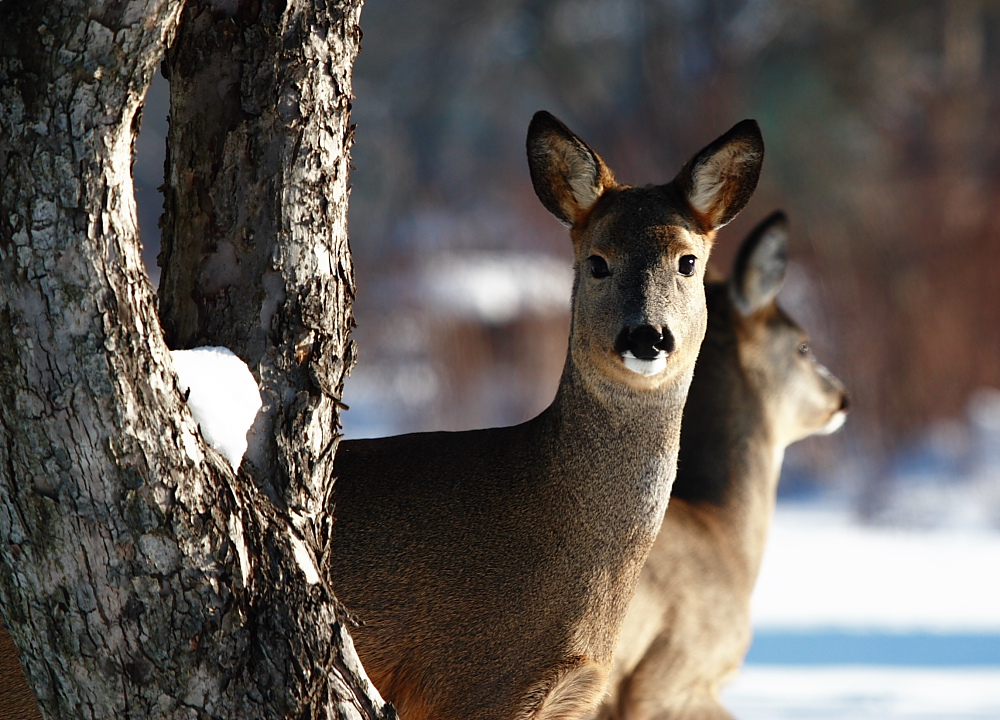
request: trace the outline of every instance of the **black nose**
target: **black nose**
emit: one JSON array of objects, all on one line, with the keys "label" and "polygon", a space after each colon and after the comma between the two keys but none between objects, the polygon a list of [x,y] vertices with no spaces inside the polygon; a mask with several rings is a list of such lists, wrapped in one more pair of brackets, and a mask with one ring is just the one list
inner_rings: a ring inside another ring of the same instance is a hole
[{"label": "black nose", "polygon": [[845,392],[842,396],[841,401],[840,410],[846,412],[849,410],[851,402],[849,395]]},{"label": "black nose", "polygon": [[624,327],[616,339],[615,349],[619,354],[623,354],[627,351],[631,352],[636,358],[647,360],[655,359],[661,352],[669,353],[674,350],[674,338],[668,329],[660,328],[650,325]]}]

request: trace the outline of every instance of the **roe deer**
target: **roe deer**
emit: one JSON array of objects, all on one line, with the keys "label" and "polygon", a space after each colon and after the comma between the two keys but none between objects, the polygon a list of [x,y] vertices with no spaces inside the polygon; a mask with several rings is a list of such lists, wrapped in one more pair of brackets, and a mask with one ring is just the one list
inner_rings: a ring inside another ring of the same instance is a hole
[{"label": "roe deer", "polygon": [[542,111],[533,117],[526,142],[533,188],[544,206],[569,227],[575,257],[571,331],[566,363],[554,401],[542,414],[518,426],[452,433],[438,432],[341,443],[335,463],[335,529],[327,560],[335,593],[363,624],[353,632],[357,650],[374,683],[405,720],[502,720],[573,718],[595,709],[605,686],[620,625],[646,555],[658,531],[676,469],[681,415],[706,323],[703,272],[717,229],[732,219],[750,199],[759,175],[764,148],[756,122],[744,120],[696,155],[667,186],[634,187],[618,184],[601,157],[553,116]]},{"label": "roe deer", "polygon": [[810,435],[835,431],[846,418],[848,402],[843,385],[812,357],[806,333],[774,302],[786,270],[786,223],[782,213],[774,213],[752,232],[740,249],[731,280],[707,282],[708,326],[684,414],[678,472],[662,528],[644,567],[622,628],[602,717],[623,719],[719,720],[732,718],[719,702],[720,685],[740,667],[750,641],[749,600],[760,565],[774,507],[781,462],[785,446]]}]

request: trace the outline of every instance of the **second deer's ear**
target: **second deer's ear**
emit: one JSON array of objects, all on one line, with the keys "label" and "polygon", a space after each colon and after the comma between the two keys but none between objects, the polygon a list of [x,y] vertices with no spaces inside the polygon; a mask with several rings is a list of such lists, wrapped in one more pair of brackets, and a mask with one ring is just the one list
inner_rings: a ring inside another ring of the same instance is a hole
[{"label": "second deer's ear", "polygon": [[756,226],[741,245],[736,258],[730,286],[734,302],[742,315],[748,316],[770,305],[778,293],[783,283],[787,267],[788,226],[785,214],[777,210]]},{"label": "second deer's ear", "polygon": [[753,120],[744,120],[698,153],[680,172],[675,181],[692,209],[707,228],[714,230],[730,222],[745,206],[754,192],[759,178],[764,152],[764,145],[758,124]]},{"label": "second deer's ear", "polygon": [[533,187],[539,199],[548,210],[566,225],[574,225],[588,213],[606,189],[615,185],[613,175],[599,155],[549,112],[539,111],[534,116],[529,126],[527,138],[527,156]]}]

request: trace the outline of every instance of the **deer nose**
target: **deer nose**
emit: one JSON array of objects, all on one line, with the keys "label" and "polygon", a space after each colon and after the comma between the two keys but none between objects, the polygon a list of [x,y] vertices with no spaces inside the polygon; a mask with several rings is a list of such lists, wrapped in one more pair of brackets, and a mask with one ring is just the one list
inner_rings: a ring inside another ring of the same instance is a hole
[{"label": "deer nose", "polygon": [[841,404],[839,410],[845,412],[849,410],[851,403],[849,394],[845,392],[841,398]]},{"label": "deer nose", "polygon": [[647,325],[625,327],[621,330],[615,343],[615,349],[620,355],[630,351],[633,356],[639,359],[649,360],[658,357],[661,352],[668,354],[674,350],[674,339],[670,329]]}]

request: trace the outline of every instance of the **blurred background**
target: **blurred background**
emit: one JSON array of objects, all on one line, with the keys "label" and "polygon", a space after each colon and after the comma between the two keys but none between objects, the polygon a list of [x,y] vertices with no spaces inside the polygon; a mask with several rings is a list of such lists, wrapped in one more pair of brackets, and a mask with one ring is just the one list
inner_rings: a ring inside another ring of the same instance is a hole
[{"label": "blurred background", "polygon": [[[847,545],[860,550],[840,571],[850,577],[871,544],[890,543],[863,585],[814,578],[815,597],[787,594],[811,559],[771,552],[763,574],[757,638],[788,623],[787,597],[820,610],[804,625],[886,630],[900,607],[918,596],[940,598],[906,628],[977,638],[995,649],[980,656],[961,643],[936,652],[1000,666],[1000,231],[1000,2],[965,0],[367,0],[362,17],[364,38],[354,74],[356,138],[350,228],[357,275],[358,365],[347,385],[347,437],[510,424],[529,418],[551,402],[566,352],[571,254],[566,230],[540,206],[531,189],[523,149],[527,124],[536,109],[549,109],[597,150],[625,183],[666,183],[692,154],[746,116],[760,121],[767,149],[761,183],[747,210],[721,233],[712,260],[726,273],[744,233],[776,207],[790,216],[792,266],[780,300],[812,335],[815,353],[852,391],[853,413],[839,434],[798,443],[786,454],[776,535],[836,565]],[[147,255],[154,276],[166,98],[162,78],[150,93],[135,172]],[[989,676],[996,705],[962,714],[952,702],[940,717],[999,717],[999,674]],[[843,618],[843,585],[869,600],[866,611]],[[823,536],[801,512],[830,513],[840,514],[823,528],[854,528]],[[889,665],[929,647],[918,639],[889,652]],[[893,557],[915,559],[909,575],[892,574]],[[953,548],[937,565],[928,565],[930,546]],[[904,684],[931,687],[933,681],[905,675]],[[872,717],[898,717],[876,702]],[[941,581],[944,565],[959,573],[949,584]],[[870,614],[887,597],[885,617]],[[868,718],[860,706],[843,717]]]},{"label": "blurred background", "polygon": [[570,249],[566,232],[541,206],[532,192],[523,151],[527,123],[536,109],[550,109],[595,148],[626,183],[667,182],[691,155],[743,117],[759,119],[767,154],[760,186],[748,209],[721,234],[713,259],[726,272],[743,234],[771,210],[783,207],[791,217],[793,269],[782,301],[813,336],[817,356],[845,381],[856,403],[843,432],[793,447],[787,455],[782,493],[846,493],[863,519],[906,524],[979,523],[1000,527],[1000,228],[1000,4],[970,0],[931,1],[773,0],[371,0],[363,11],[364,43],[356,66],[354,118],[358,124],[350,219],[358,282],[359,364],[348,386],[347,436],[509,424],[531,417],[549,403],[557,383],[566,347]]}]

